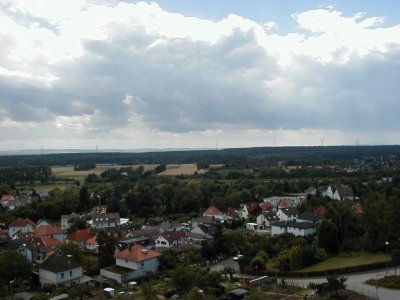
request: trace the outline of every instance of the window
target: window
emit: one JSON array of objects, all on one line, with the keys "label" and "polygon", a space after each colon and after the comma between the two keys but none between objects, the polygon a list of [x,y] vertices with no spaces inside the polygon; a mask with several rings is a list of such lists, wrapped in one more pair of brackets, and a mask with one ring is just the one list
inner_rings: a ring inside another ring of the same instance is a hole
[{"label": "window", "polygon": [[64,279],[64,273],[61,273],[61,279]]},{"label": "window", "polygon": [[70,277],[72,277],[72,271],[70,271]]},{"label": "window", "polygon": [[144,269],[144,262],[142,262],[141,265],[141,269]]}]

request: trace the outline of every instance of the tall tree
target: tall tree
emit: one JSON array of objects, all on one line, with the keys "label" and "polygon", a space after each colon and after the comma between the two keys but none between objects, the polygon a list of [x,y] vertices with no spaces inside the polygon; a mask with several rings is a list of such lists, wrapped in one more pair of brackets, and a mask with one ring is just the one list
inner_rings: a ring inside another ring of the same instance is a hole
[{"label": "tall tree", "polygon": [[115,261],[114,257],[115,247],[117,242],[117,238],[114,236],[112,232],[108,232],[104,230],[100,230],[97,235],[97,240],[99,247],[98,246],[99,267],[102,268],[114,265]]}]

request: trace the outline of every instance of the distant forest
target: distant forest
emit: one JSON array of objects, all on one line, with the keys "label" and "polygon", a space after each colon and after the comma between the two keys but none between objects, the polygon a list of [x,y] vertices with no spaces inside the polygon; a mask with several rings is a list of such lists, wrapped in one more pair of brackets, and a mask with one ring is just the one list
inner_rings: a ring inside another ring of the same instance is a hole
[{"label": "distant forest", "polygon": [[32,166],[78,165],[101,164],[172,164],[193,163],[216,164],[241,164],[274,163],[282,161],[291,161],[294,163],[311,164],[323,163],[327,164],[340,161],[347,161],[360,158],[373,157],[386,157],[391,156],[395,160],[399,159],[400,151],[400,145],[390,145],[388,146],[336,146],[292,147],[266,147],[244,148],[237,148],[218,150],[195,150],[137,153],[121,153],[117,152],[109,153],[84,153],[29,155],[18,155],[0,156],[0,167]]}]

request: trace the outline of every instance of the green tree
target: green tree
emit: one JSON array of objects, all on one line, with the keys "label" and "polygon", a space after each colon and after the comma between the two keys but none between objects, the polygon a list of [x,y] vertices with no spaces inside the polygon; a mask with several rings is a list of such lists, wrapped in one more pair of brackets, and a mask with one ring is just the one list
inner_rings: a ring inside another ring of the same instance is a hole
[{"label": "green tree", "polygon": [[395,276],[397,276],[397,267],[400,263],[400,249],[395,249],[391,251],[391,259],[393,264],[395,268]]},{"label": "green tree", "polygon": [[5,250],[7,251],[2,252],[0,256],[0,279],[3,286],[8,286],[12,280],[21,279],[28,279],[31,274],[32,264],[23,256],[17,252],[11,251]]},{"label": "green tree", "polygon": [[154,287],[151,282],[144,282],[141,286],[141,291],[142,295],[145,300],[152,300],[157,299],[157,293]]},{"label": "green tree", "polygon": [[338,233],[339,235],[338,229],[335,224],[331,221],[327,219],[325,219],[321,224],[319,228],[317,236],[318,236],[318,242],[320,247],[324,248],[327,252],[332,254],[337,253],[340,247],[340,241],[339,243]]},{"label": "green tree", "polygon": [[296,245],[291,248],[289,253],[290,261],[290,270],[297,270],[301,268],[302,268],[302,251],[300,245]]},{"label": "green tree", "polygon": [[330,290],[331,290],[335,291],[336,295],[337,296],[338,296],[339,290],[345,290],[346,286],[345,282],[347,281],[347,277],[341,276],[332,275],[332,276],[327,277],[327,279],[329,286]]},{"label": "green tree", "polygon": [[70,255],[74,257],[74,258],[77,262],[82,263],[83,259],[83,251],[81,250],[77,244],[71,242],[67,242],[57,248],[65,255]]},{"label": "green tree", "polygon": [[115,247],[117,242],[117,238],[114,236],[112,232],[108,232],[104,230],[100,230],[97,235],[97,240],[99,247],[98,246],[99,267],[102,268],[114,265],[115,261],[114,256]]}]

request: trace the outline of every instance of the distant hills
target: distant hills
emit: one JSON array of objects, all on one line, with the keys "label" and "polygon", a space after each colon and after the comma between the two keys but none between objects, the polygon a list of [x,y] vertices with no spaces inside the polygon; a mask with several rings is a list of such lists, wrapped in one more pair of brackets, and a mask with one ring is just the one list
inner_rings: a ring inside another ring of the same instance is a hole
[{"label": "distant hills", "polygon": [[12,153],[0,152],[0,167],[13,166],[44,166],[67,165],[94,164],[106,164],[110,163],[121,164],[153,164],[184,163],[233,164],[274,162],[294,160],[309,164],[310,163],[344,160],[351,160],[366,157],[386,157],[390,156],[394,159],[399,159],[400,155],[400,145],[386,145],[384,146],[329,146],[289,147],[269,147],[235,148],[217,150],[205,149],[148,149],[126,150],[116,150],[110,149],[99,152],[86,150],[75,150],[71,149],[59,150],[42,150],[31,153],[28,151],[20,151]]}]

